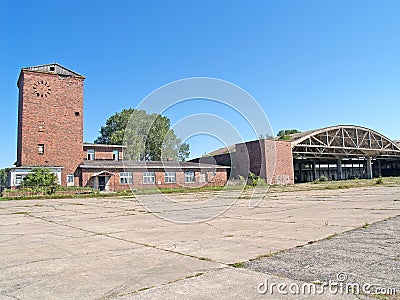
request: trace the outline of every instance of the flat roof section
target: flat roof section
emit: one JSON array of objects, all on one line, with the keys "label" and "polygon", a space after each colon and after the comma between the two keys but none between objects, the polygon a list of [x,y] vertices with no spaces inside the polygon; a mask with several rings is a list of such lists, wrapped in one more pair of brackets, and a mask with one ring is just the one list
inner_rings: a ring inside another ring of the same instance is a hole
[{"label": "flat roof section", "polygon": [[198,163],[188,162],[166,161],[140,161],[124,160],[120,161],[102,160],[85,160],[79,167],[83,169],[100,168],[120,169],[124,168],[141,169],[149,168],[154,169],[191,169],[229,169],[230,167],[218,165]]}]

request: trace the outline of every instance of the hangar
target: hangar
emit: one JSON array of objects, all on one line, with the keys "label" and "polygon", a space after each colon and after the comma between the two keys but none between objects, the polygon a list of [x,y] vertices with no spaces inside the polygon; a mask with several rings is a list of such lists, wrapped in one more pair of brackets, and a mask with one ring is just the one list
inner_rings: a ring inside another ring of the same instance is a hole
[{"label": "hangar", "polygon": [[232,167],[230,177],[246,176],[251,172],[265,179],[269,184],[291,184],[299,182],[309,182],[324,177],[330,180],[339,180],[359,178],[372,178],[382,176],[400,176],[400,142],[391,140],[383,135],[371,129],[353,125],[338,125],[289,135],[285,140],[274,139],[261,139],[233,145],[210,153],[206,156],[192,161],[201,162],[211,162]]},{"label": "hangar", "polygon": [[332,180],[336,180],[358,178],[372,178],[382,176],[400,176],[400,147],[396,142],[392,141],[383,135],[373,130],[363,127],[351,125],[335,126],[291,135],[291,144],[292,148],[295,182],[303,182],[315,180],[323,176]]}]

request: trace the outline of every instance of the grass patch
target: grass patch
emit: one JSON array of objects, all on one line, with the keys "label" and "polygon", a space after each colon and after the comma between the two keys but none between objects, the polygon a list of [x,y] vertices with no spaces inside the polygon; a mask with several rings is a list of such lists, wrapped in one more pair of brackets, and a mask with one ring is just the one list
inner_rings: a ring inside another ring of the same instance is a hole
[{"label": "grass patch", "polygon": [[[73,187],[68,188],[60,187],[60,193],[67,191],[77,190],[78,191],[84,189],[83,193],[71,194],[73,195],[66,194],[34,195],[19,197],[4,193],[5,197],[0,197],[0,201],[14,200],[49,199],[83,198],[98,198],[122,196],[129,196],[164,193],[162,194],[185,193],[194,193],[211,191],[234,190],[250,190],[254,188],[250,186],[231,186],[217,186],[193,188],[152,188],[129,190],[107,193],[100,193],[89,188]],[[271,185],[268,191],[271,193],[290,192],[299,191],[346,189],[363,187],[384,186],[400,186],[400,177],[386,177],[383,179],[355,179],[339,181],[329,181],[319,180],[317,185],[313,182],[305,183],[300,183],[292,185],[283,186],[275,185]],[[251,197],[243,194],[239,199],[250,199]],[[400,201],[400,199],[398,199],[394,201]]]},{"label": "grass patch", "polygon": [[[267,254],[263,254],[256,256],[258,257],[248,260],[251,261],[260,260],[260,259],[273,257],[274,256],[280,253],[282,253],[286,251],[287,250],[282,250],[275,252],[269,251],[271,252]],[[299,247],[298,245],[297,247]]]},{"label": "grass patch", "polygon": [[304,191],[319,190],[331,190],[346,189],[363,187],[386,186],[400,186],[400,177],[385,177],[380,180],[380,178],[370,179],[355,179],[332,181],[323,181],[303,183],[298,183],[293,185],[281,186],[274,185],[270,187],[269,192],[275,193],[284,192]]},{"label": "grass patch", "polygon": [[364,228],[364,229],[369,227],[371,225],[367,222],[360,228]]},{"label": "grass patch", "polygon": [[235,268],[243,268],[245,267],[245,263],[243,262],[236,262],[238,263],[228,264],[231,266]]},{"label": "grass patch", "polygon": [[259,260],[265,258],[273,257],[275,255],[272,253],[268,253],[270,254],[265,254],[257,256],[255,259],[255,260]]},{"label": "grass patch", "polygon": [[184,278],[188,279],[197,277],[206,274],[204,272],[200,272],[193,275],[190,275]]},{"label": "grass patch", "polygon": [[375,184],[378,185],[383,185],[384,184],[384,180],[383,179],[381,175],[378,179],[377,178]]},{"label": "grass patch", "polygon": [[335,233],[331,235],[326,238],[328,240],[330,240],[335,237],[338,236],[338,233],[335,232]]},{"label": "grass patch", "polygon": [[155,286],[148,286],[150,287],[145,287],[141,288],[138,290],[136,291],[139,292],[143,291],[148,290],[154,287]]},{"label": "grass patch", "polygon": [[205,257],[198,257],[199,260],[206,261],[213,261],[209,258]]},{"label": "grass patch", "polygon": [[84,193],[70,194],[57,194],[57,193],[46,195],[13,196],[12,195],[8,196],[0,197],[0,201],[17,200],[29,200],[36,199],[34,200],[51,199],[57,199],[80,198],[103,198],[108,197],[129,196],[153,194],[157,194],[161,193],[165,194],[180,193],[192,193],[212,191],[231,190],[241,190],[242,188],[231,186],[210,186],[212,187],[189,188],[152,188],[138,189],[133,191],[129,190],[115,192],[103,193],[96,191]]}]

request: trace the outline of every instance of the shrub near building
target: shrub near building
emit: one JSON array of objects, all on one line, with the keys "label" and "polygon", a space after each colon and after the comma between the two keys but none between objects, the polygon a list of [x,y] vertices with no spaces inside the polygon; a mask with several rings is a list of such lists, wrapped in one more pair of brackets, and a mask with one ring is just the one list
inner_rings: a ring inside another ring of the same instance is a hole
[{"label": "shrub near building", "polygon": [[57,185],[58,187],[57,180],[57,176],[46,169],[42,168],[36,168],[24,178],[22,183],[23,187],[31,188],[35,192],[43,192],[47,194],[51,194],[55,192]]}]

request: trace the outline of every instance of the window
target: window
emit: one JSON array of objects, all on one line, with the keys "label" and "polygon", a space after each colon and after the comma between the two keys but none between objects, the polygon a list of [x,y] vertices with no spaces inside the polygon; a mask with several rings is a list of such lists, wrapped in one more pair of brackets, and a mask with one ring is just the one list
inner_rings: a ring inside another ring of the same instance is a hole
[{"label": "window", "polygon": [[185,174],[185,183],[194,183],[195,181],[195,172],[193,171],[186,171]]},{"label": "window", "polygon": [[55,67],[54,66],[50,66],[50,71],[55,71]]},{"label": "window", "polygon": [[113,160],[114,160],[118,161],[119,159],[119,151],[118,150],[114,150],[113,153]]},{"label": "window", "polygon": [[164,179],[165,183],[175,183],[176,181],[176,172],[165,172],[165,176]]},{"label": "window", "polygon": [[45,128],[45,122],[43,121],[39,121],[38,124],[38,131],[40,132],[44,132]]},{"label": "window", "polygon": [[94,160],[95,158],[95,153],[94,149],[88,149],[87,152],[87,160]]},{"label": "window", "polygon": [[199,182],[202,183],[206,183],[208,180],[207,172],[203,172],[203,170],[200,174],[199,178]]},{"label": "window", "polygon": [[38,154],[44,154],[44,144],[38,144]]},{"label": "window", "polygon": [[72,174],[68,175],[67,176],[67,183],[74,183],[74,175],[70,175]]},{"label": "window", "polygon": [[143,184],[154,184],[155,182],[155,172],[144,172],[143,175]]},{"label": "window", "polygon": [[21,175],[16,175],[15,180],[15,185],[21,185],[21,184],[23,180],[23,176]]},{"label": "window", "polygon": [[133,173],[131,172],[120,172],[120,184],[132,184],[133,182]]}]

